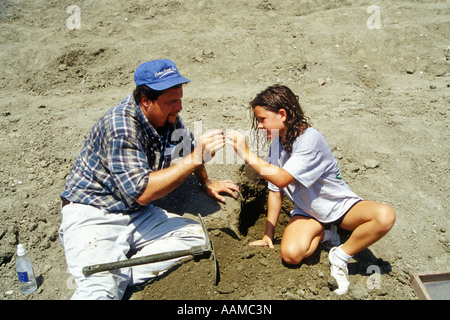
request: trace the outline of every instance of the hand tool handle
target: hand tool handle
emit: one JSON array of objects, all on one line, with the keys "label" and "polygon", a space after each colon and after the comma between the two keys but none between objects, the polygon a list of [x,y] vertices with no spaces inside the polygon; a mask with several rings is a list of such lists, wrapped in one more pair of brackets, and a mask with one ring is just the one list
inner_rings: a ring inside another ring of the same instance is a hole
[{"label": "hand tool handle", "polygon": [[120,268],[133,266],[168,260],[185,256],[203,254],[203,246],[198,246],[190,249],[167,252],[160,253],[126,260],[94,265],[83,267],[82,272],[85,276],[91,275],[99,272],[112,270]]}]

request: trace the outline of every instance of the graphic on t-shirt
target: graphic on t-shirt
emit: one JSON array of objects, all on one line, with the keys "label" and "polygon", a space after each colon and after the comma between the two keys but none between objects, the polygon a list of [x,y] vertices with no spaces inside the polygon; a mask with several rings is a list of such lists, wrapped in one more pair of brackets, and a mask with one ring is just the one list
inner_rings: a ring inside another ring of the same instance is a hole
[{"label": "graphic on t-shirt", "polygon": [[335,172],[336,175],[334,176],[338,179],[341,180],[343,179],[341,174],[339,166],[337,164],[337,170]]}]

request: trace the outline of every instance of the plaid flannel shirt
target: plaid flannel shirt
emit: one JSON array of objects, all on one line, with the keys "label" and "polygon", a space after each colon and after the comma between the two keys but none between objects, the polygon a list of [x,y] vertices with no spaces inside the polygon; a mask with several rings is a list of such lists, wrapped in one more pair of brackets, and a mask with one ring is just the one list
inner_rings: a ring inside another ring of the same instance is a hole
[{"label": "plaid flannel shirt", "polygon": [[[112,212],[119,212],[126,213],[142,208],[136,201],[144,191],[147,185],[149,173],[169,167],[173,157],[181,157],[186,151],[191,152],[195,145],[194,135],[185,126],[180,117],[175,125],[164,127],[156,131],[135,101],[131,94],[118,105],[110,110],[100,119],[96,123],[90,131],[83,148],[68,178],[60,198],[76,203],[88,204]],[[176,137],[176,141],[171,140]]]}]

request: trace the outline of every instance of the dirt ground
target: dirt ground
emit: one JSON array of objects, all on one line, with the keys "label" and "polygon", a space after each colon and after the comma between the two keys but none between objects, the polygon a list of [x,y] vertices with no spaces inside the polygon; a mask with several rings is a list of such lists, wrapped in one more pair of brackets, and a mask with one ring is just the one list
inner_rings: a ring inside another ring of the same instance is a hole
[{"label": "dirt ground", "polygon": [[[284,213],[277,228],[275,249],[249,247],[248,243],[262,237],[264,228],[265,183],[256,178],[249,169],[237,161],[229,161],[231,150],[227,149],[207,167],[210,177],[216,179],[231,178],[242,187],[238,201],[228,197],[225,205],[206,197],[191,177],[179,189],[159,202],[169,210],[188,216],[201,212],[215,247],[221,278],[218,286],[214,286],[214,261],[188,259],[161,277],[127,292],[126,299],[277,300],[315,299],[353,299],[412,300],[418,298],[409,283],[411,274],[450,270],[449,182],[449,113],[450,1],[355,1],[336,0],[180,1],[131,1],[1,0],[0,5],[0,160],[0,300],[67,300],[74,292],[73,280],[67,270],[57,231],[60,223],[60,192],[90,128],[104,112],[121,101],[134,90],[133,73],[139,63],[158,58],[169,58],[176,62],[182,74],[193,81],[184,88],[183,118],[198,134],[214,128],[248,130],[250,126],[248,103],[261,90],[275,83],[285,84],[299,95],[301,104],[314,126],[324,134],[338,160],[344,179],[359,196],[391,205],[397,213],[397,223],[387,236],[352,259],[349,265],[351,286],[348,294],[340,297],[331,292],[326,251],[320,248],[299,266],[287,267],[280,260],[279,243],[288,218]],[[35,294],[24,296],[19,292],[15,266],[15,251],[18,243],[23,243],[33,259],[40,286]],[[79,7],[79,19],[70,8],[71,4]]]}]

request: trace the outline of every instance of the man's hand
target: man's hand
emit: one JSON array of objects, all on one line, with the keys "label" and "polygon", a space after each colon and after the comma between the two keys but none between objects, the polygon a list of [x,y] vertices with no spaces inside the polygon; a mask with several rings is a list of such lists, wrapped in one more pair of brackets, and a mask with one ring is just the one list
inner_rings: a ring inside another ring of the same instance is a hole
[{"label": "man's hand", "polygon": [[224,203],[225,203],[225,199],[221,194],[221,193],[225,193],[231,196],[236,199],[236,195],[235,192],[239,192],[239,187],[232,181],[228,180],[212,181],[208,180],[205,184],[202,185],[206,193],[213,198],[214,198]]},{"label": "man's hand", "polygon": [[222,130],[218,129],[206,133],[201,136],[198,140],[198,144],[194,151],[194,163],[201,164],[209,161],[215,156],[216,152],[223,148],[225,145],[225,138],[223,134]]}]

